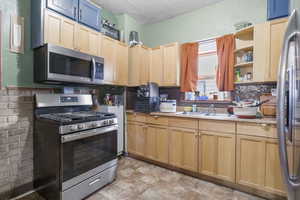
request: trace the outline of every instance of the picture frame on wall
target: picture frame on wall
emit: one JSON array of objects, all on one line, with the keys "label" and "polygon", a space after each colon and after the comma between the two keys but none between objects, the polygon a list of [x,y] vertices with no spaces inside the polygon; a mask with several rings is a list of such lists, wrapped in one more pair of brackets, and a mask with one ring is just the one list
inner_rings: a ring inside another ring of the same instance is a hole
[{"label": "picture frame on wall", "polygon": [[10,51],[16,53],[24,53],[24,17],[15,16],[11,16],[10,36]]}]

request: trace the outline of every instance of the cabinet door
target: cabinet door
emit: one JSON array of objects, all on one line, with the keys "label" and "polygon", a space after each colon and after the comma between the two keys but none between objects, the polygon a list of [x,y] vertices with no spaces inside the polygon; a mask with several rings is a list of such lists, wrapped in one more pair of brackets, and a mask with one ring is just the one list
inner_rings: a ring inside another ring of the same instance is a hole
[{"label": "cabinet door", "polygon": [[128,123],[127,126],[127,149],[129,153],[137,154],[136,153],[136,125],[132,123]]},{"label": "cabinet door", "polygon": [[169,133],[167,128],[156,128],[156,144],[157,160],[160,162],[165,163],[169,163]]},{"label": "cabinet door", "polygon": [[79,0],[79,22],[85,25],[97,30],[98,31],[100,31],[101,19],[100,12],[100,8],[91,3],[86,0]]},{"label": "cabinet door", "polygon": [[74,21],[68,19],[64,19],[62,23],[61,39],[61,43],[63,47],[71,49],[76,49],[76,33],[77,23]]},{"label": "cabinet door", "polygon": [[278,141],[276,140],[268,140],[266,143],[266,175],[265,186],[267,191],[274,192],[280,195],[285,195],[285,188],[282,177],[281,172],[280,162]]},{"label": "cabinet door", "polygon": [[160,85],[162,84],[163,74],[163,59],[162,50],[160,47],[151,50],[150,63],[150,67],[149,74],[150,82],[154,82]]},{"label": "cabinet door", "polygon": [[287,26],[287,19],[281,19],[277,20],[274,20],[270,22],[270,66],[268,77],[269,77],[269,81],[277,81],[277,77],[279,62],[282,48],[284,36]]},{"label": "cabinet door", "polygon": [[134,46],[136,47],[131,47],[129,50],[129,63],[128,78],[128,82],[129,86],[139,86],[140,84],[140,77],[139,79],[140,73],[140,61],[139,57],[140,53],[140,47],[138,46]]},{"label": "cabinet door", "polygon": [[179,86],[179,47],[178,43],[172,43],[174,44],[170,44],[163,46],[163,60],[164,58],[163,67],[163,86]]},{"label": "cabinet door", "polygon": [[235,171],[235,166],[236,160],[235,162],[236,154],[236,144],[235,135],[218,133],[217,136],[217,159],[216,172],[216,176],[221,179],[233,182],[235,182],[235,175],[236,169]]},{"label": "cabinet door", "polygon": [[269,22],[264,22],[266,23],[256,24],[254,27],[254,42],[253,61],[254,59],[253,68],[253,81],[259,82],[263,82],[268,80],[269,76],[270,56],[269,45],[270,47],[270,37]]},{"label": "cabinet door", "polygon": [[237,139],[237,183],[251,187],[257,188],[258,189],[262,189],[264,186],[265,175],[266,163],[266,150],[265,152],[266,147],[265,142],[263,138],[246,136],[238,136]]},{"label": "cabinet door", "polygon": [[195,130],[183,130],[182,137],[182,141],[183,145],[182,150],[183,151],[182,156],[182,168],[187,170],[197,172],[198,170],[198,132]]},{"label": "cabinet door", "polygon": [[48,8],[53,10],[68,17],[72,19],[77,19],[78,7],[78,0],[47,0],[47,6]]},{"label": "cabinet door", "polygon": [[156,158],[156,128],[154,127],[149,126],[148,128],[147,126],[146,139],[146,157],[150,159],[155,160]]},{"label": "cabinet door", "polygon": [[177,130],[173,129],[168,130],[170,131],[169,135],[170,139],[169,152],[169,163],[174,166],[177,167],[181,168],[182,166],[182,160],[183,152],[182,150],[183,146],[182,135],[182,131]]},{"label": "cabinet door", "polygon": [[77,46],[79,51],[80,49],[80,51],[88,54],[89,52],[90,47],[88,46],[90,45],[89,38],[90,29],[84,26],[78,25],[77,40]]},{"label": "cabinet door", "polygon": [[89,36],[89,54],[91,55],[98,56],[99,46],[98,47],[99,41],[98,41],[99,39],[99,33],[95,31],[91,30],[90,29]]},{"label": "cabinet door", "polygon": [[268,0],[267,7],[268,7],[267,11],[268,17],[269,20],[281,17],[288,16],[289,12],[289,1],[285,0]]},{"label": "cabinet door", "polygon": [[115,74],[116,58],[116,45],[114,40],[110,38],[103,36],[102,39],[102,47],[101,52],[102,50],[102,55],[104,59],[105,66],[104,71],[104,81],[108,82],[109,83],[113,83],[115,78]]},{"label": "cabinet door", "polygon": [[57,14],[46,10],[45,13],[44,31],[45,37],[45,43],[48,43],[56,45],[61,45],[62,28],[63,18]]},{"label": "cabinet door", "polygon": [[140,156],[145,156],[146,154],[146,131],[147,127],[143,125],[136,125],[136,154]]},{"label": "cabinet door", "polygon": [[213,176],[216,174],[217,162],[217,145],[216,136],[211,134],[208,134],[204,132],[200,132],[200,136],[199,155],[199,172],[206,175]]},{"label": "cabinet door", "polygon": [[128,83],[128,47],[126,44],[119,42],[116,48],[117,48],[117,56],[116,73],[116,83],[120,85],[126,86]]},{"label": "cabinet door", "polygon": [[149,77],[150,59],[150,50],[148,48],[144,47],[140,47],[140,55],[136,55],[140,61],[140,72],[139,77],[140,81],[139,81],[141,85],[144,85],[148,83],[149,81]]}]

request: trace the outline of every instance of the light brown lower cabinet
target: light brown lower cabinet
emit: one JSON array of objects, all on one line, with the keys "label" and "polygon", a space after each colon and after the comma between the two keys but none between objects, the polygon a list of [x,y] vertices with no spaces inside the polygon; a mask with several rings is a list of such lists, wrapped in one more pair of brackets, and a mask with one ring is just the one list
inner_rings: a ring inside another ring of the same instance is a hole
[{"label": "light brown lower cabinet", "polygon": [[168,129],[165,127],[155,126],[149,125],[147,126],[146,141],[146,158],[158,161],[164,163],[168,163],[169,159],[169,154],[168,150],[169,142],[169,138]]},{"label": "light brown lower cabinet", "polygon": [[235,182],[235,135],[233,134],[212,132],[206,131],[200,131],[199,157],[199,173],[207,175],[216,177],[228,181]]},{"label": "light brown lower cabinet", "polygon": [[173,166],[192,171],[197,172],[198,166],[198,137],[199,135],[197,130],[190,129],[174,128],[169,128],[170,135],[168,136],[170,137],[169,150],[170,158],[169,163]]},{"label": "light brown lower cabinet", "polygon": [[156,127],[155,130],[156,128],[156,149],[157,153],[156,160],[163,163],[169,163],[169,133],[167,128]]},{"label": "light brown lower cabinet", "polygon": [[285,195],[285,191],[281,174],[280,167],[278,148],[278,144],[277,139],[272,139],[260,137],[248,136],[244,136],[238,135],[237,138],[237,183],[243,185],[274,193],[281,195]]},{"label": "light brown lower cabinet", "polygon": [[146,141],[146,128],[147,128],[144,124],[134,123],[131,122],[127,124],[127,143],[128,147],[127,148],[129,153],[132,153],[141,156],[145,156],[146,154],[146,147],[145,149]]}]

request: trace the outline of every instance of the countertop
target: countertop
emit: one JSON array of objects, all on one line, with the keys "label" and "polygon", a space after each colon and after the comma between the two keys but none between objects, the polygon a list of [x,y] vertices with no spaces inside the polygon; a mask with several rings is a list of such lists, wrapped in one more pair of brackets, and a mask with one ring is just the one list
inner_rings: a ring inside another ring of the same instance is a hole
[{"label": "countertop", "polygon": [[[229,121],[240,122],[256,123],[263,124],[276,124],[276,118],[266,118],[248,119],[242,119],[238,118],[235,116],[230,116],[226,114],[218,114],[215,116],[207,116],[203,114],[195,113],[193,113],[183,114],[183,112],[169,113],[155,112],[151,112],[153,113],[149,113],[149,115],[156,116],[175,117],[189,118],[198,119],[217,120]],[[136,113],[132,110],[127,110],[127,113]]]}]

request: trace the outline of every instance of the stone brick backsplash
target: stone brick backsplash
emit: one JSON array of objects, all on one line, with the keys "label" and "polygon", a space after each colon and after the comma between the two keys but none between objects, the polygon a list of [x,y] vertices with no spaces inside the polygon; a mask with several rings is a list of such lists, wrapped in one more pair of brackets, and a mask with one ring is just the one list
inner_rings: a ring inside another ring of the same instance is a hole
[{"label": "stone brick backsplash", "polygon": [[23,89],[11,88],[9,89],[4,89],[0,90],[0,199],[8,199],[16,196],[33,189],[33,129],[34,95],[38,93],[52,93],[53,89]]}]

